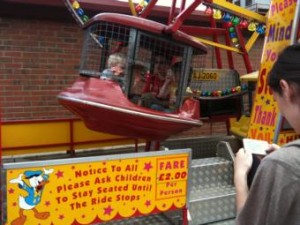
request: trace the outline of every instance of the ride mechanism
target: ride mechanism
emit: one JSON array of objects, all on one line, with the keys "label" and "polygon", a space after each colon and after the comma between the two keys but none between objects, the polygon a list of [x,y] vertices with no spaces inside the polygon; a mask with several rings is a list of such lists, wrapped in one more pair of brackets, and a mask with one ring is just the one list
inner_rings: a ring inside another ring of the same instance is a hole
[{"label": "ride mechanism", "polygon": [[[85,33],[85,37],[80,68],[80,76],[73,86],[60,93],[58,97],[61,104],[82,118],[88,128],[97,131],[144,139],[148,141],[157,140],[163,140],[172,135],[196,126],[201,126],[199,107],[199,98],[226,98],[246,90],[248,86],[237,86],[206,91],[201,89],[201,82],[198,75],[204,69],[207,50],[204,44],[213,45],[215,49],[217,68],[222,70],[223,66],[220,49],[226,50],[229,69],[234,70],[233,53],[242,55],[247,73],[253,72],[248,53],[259,36],[265,33],[266,17],[222,0],[209,1],[196,0],[186,7],[183,0],[179,12],[176,8],[176,0],[172,1],[167,24],[161,24],[147,19],[157,2],[156,0],[142,1],[136,5],[131,1],[128,3],[133,16],[110,13],[103,13],[90,18],[85,13],[79,2],[75,0],[65,0],[66,6]],[[143,61],[143,66],[153,75],[155,57],[159,55],[169,59],[170,66],[181,60],[180,76],[177,82],[176,100],[172,113],[159,111],[143,107],[132,102],[130,98],[133,92],[132,88],[134,81],[133,69],[136,64]],[[127,54],[127,64],[125,76],[126,84],[123,92],[116,82],[100,79],[101,73],[105,68],[108,56],[115,52],[121,52]],[[183,24],[201,3],[206,8],[203,14],[208,21],[209,27],[204,27],[187,25]],[[246,43],[243,34],[245,30],[253,33]],[[200,84],[187,93],[192,82]],[[220,36],[224,36],[225,44],[218,42]],[[203,36],[211,36],[212,40],[204,39]],[[190,74],[191,67],[194,73]]]},{"label": "ride mechanism", "polygon": [[[211,45],[215,47],[217,63],[217,68],[222,68],[222,61],[220,51],[220,49],[227,50],[228,58],[229,68],[234,68],[232,57],[232,51],[241,54],[244,59],[246,69],[248,73],[252,72],[252,68],[248,53],[252,47],[259,35],[264,34],[265,32],[266,17],[257,13],[238,6],[229,2],[222,0],[208,1],[210,0],[195,0],[188,6],[186,6],[186,1],[182,1],[179,12],[176,9],[176,0],[172,0],[171,3],[167,25],[167,27],[164,32],[167,33],[174,32],[178,30],[181,30],[195,38],[202,43]],[[129,7],[133,15],[140,18],[147,18],[157,3],[157,0],[142,0],[139,4],[135,5],[131,0],[129,0]],[[83,27],[84,25],[89,19],[77,0],[65,0],[64,2],[80,27]],[[201,4],[206,7],[203,13],[209,23],[207,27],[185,25],[184,23]],[[246,43],[242,33],[245,29],[253,33]],[[200,38],[207,35],[212,36],[213,41]],[[226,44],[219,43],[219,37],[225,37]]]},{"label": "ride mechanism", "polygon": [[[197,38],[191,37],[192,33],[205,32],[205,29],[187,28],[190,32],[182,32],[182,21],[201,3],[197,0],[187,8],[182,7],[181,11],[176,17],[170,16],[172,22],[167,25],[163,25],[143,18],[156,1],[150,1],[146,9],[141,10],[139,19],[125,15],[105,14],[98,15],[89,20],[81,9],[81,15],[73,14],[78,21],[87,20],[82,25],[86,33],[80,70],[80,76],[73,86],[60,94],[59,99],[65,106],[82,117],[91,128],[99,131],[111,129],[111,123],[115,127],[122,126],[117,132],[127,134],[134,137],[154,138],[148,134],[154,132],[154,127],[146,126],[140,118],[147,119],[150,125],[160,122],[166,122],[162,127],[163,132],[159,131],[155,134],[154,139],[164,138],[172,133],[197,125],[201,125],[198,118],[199,102],[189,96],[185,96],[185,91],[188,84],[190,67],[196,68],[204,65],[203,57],[206,52],[206,47]],[[190,156],[188,152],[177,152],[173,155],[172,151],[151,153],[153,169],[148,157],[143,158],[144,155],[130,155],[133,157],[120,160],[119,156],[114,156],[107,158],[79,161],[73,158],[69,159],[55,160],[49,164],[51,168],[44,171],[43,181],[47,181],[49,176],[53,176],[48,188],[57,192],[47,191],[43,195],[48,200],[52,198],[57,201],[63,199],[58,203],[64,210],[65,215],[57,216],[57,209],[55,204],[40,204],[40,208],[53,211],[44,213],[44,217],[58,221],[50,224],[60,224],[61,220],[67,218],[70,222],[65,224],[91,224],[116,219],[113,207],[118,206],[117,219],[136,215],[136,202],[132,200],[129,210],[124,210],[124,204],[116,204],[107,196],[118,194],[120,190],[104,191],[103,199],[95,199],[102,205],[107,204],[103,214],[93,204],[85,215],[78,212],[85,211],[80,207],[87,207],[87,202],[75,202],[71,200],[87,199],[88,193],[98,193],[96,189],[111,185],[110,181],[101,183],[98,179],[98,175],[106,172],[115,178],[120,173],[118,169],[111,171],[105,170],[109,168],[127,168],[122,171],[128,176],[132,172],[140,175],[144,172],[136,169],[147,170],[156,169],[148,179],[165,193],[172,191],[172,185],[166,186],[175,182],[175,188],[184,186],[183,193],[187,193],[187,167]],[[175,105],[178,109],[173,113],[164,113],[141,107],[130,102],[133,68],[141,58],[149,69],[153,70],[152,60],[156,53],[170,59],[174,64],[178,59],[182,61],[178,85],[178,94]],[[36,224],[32,214],[27,217],[23,215],[22,210],[15,210],[16,200],[19,196],[14,188],[22,183],[20,174],[36,172],[41,178],[43,171],[32,171],[46,167],[44,162],[31,162],[7,164],[4,168],[6,172],[7,203],[2,204],[2,212],[7,213],[1,219],[8,219],[8,223],[21,219],[24,223],[28,217],[29,224]],[[267,26],[284,30],[287,39],[281,40],[273,33],[268,32],[266,50],[275,55],[286,45],[294,43],[299,34],[299,3],[294,2],[286,8],[296,13],[287,20],[281,19],[289,13],[272,11],[273,18]],[[123,93],[120,87],[112,81],[98,79],[104,67],[108,54],[114,51],[123,51],[127,53],[128,65],[126,69],[127,84]],[[227,38],[229,45],[234,47],[223,46],[215,42],[210,42],[216,47],[216,52],[222,47],[228,50],[228,57],[233,52],[242,53],[246,66],[248,62],[247,46],[257,37],[258,33],[254,33],[246,45],[240,37],[240,25],[234,25],[238,40]],[[156,202],[165,211],[173,205],[176,209],[183,208],[183,224],[188,225],[186,202],[186,195],[179,197],[175,195],[174,199],[163,198]],[[265,75],[276,57],[269,62],[268,54],[264,54],[265,63],[260,70],[261,82],[257,88],[262,90],[259,96],[268,94],[264,85],[265,81]],[[205,93],[203,97],[218,98],[223,93],[217,91],[214,95],[195,89],[192,97]],[[219,33],[230,34],[229,29],[219,29],[215,27],[209,31],[215,39]],[[67,2],[72,12],[78,13],[79,3]],[[149,215],[149,204],[153,201],[143,201],[141,205],[145,211],[144,215]],[[171,182],[165,182],[168,175],[174,175],[175,180]],[[226,92],[221,97],[233,95],[237,90]],[[124,196],[129,193],[136,194],[132,191],[127,192],[127,186],[123,186]],[[257,109],[263,109],[264,103],[257,101]],[[123,126],[129,121],[134,125],[128,128]],[[209,2],[208,7],[216,7],[215,3]],[[151,186],[147,186],[148,191],[154,195]],[[216,25],[215,20],[211,14],[211,23]],[[228,3],[221,2],[224,8],[219,8],[224,10]],[[262,128],[267,130],[269,124],[264,124]],[[165,135],[167,125],[172,127]],[[196,80],[197,74],[193,74],[191,78]],[[28,179],[40,179],[34,175]],[[90,183],[93,178],[97,179],[94,184]],[[281,1],[273,0],[274,5]],[[221,66],[221,60],[218,60],[218,66]],[[118,181],[116,187],[123,184]],[[151,212],[156,212],[153,205]],[[71,190],[79,188],[73,192],[73,199]],[[154,165],[159,161],[161,166]],[[83,193],[80,197],[75,193]],[[81,165],[73,166],[74,162]],[[59,179],[64,177],[64,183]],[[88,192],[80,192],[84,190],[91,190]],[[10,210],[4,210],[8,205]],[[132,212],[129,216],[126,211]],[[166,169],[171,172],[166,174]],[[249,63],[247,70],[251,68]],[[101,121],[103,114],[105,119]],[[144,126],[149,129],[145,131]],[[137,181],[139,185],[143,182]],[[74,180],[74,170],[76,175]]]}]

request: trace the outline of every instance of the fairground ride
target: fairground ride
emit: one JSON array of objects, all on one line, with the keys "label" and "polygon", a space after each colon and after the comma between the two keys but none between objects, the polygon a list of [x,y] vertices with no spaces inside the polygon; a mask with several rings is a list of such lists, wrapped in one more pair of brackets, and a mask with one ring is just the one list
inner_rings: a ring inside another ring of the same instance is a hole
[{"label": "fairground ride", "polygon": [[[130,0],[129,5],[133,16],[104,13],[89,18],[76,0],[65,0],[65,4],[77,22],[85,31],[85,37],[79,78],[72,87],[67,89],[58,96],[61,104],[82,118],[88,128],[97,131],[138,138],[142,138],[149,141],[156,140],[162,140],[172,135],[195,126],[201,126],[199,110],[199,98],[218,98],[222,99],[239,94],[246,89],[240,86],[230,87],[223,90],[215,87],[208,91],[201,90],[202,80],[201,72],[205,66],[202,57],[207,51],[204,44],[213,45],[215,49],[217,68],[222,69],[221,49],[226,50],[229,69],[234,70],[233,53],[240,54],[243,58],[247,73],[253,72],[249,56],[249,51],[260,34],[264,34],[265,30],[266,17],[223,0],[209,1],[196,0],[186,7],[185,1],[181,2],[180,10],[176,10],[176,0],[172,1],[167,24],[161,24],[147,19],[157,2],[156,0],[143,1],[136,5]],[[182,61],[180,78],[177,85],[177,91],[176,102],[172,113],[161,112],[143,107],[132,103],[130,99],[133,83],[133,67],[138,61],[147,62],[145,66],[153,75],[154,59],[158,54],[170,59],[172,65],[177,61]],[[116,52],[126,53],[128,62],[125,80],[126,84],[123,92],[117,84],[107,80],[99,79],[101,72],[105,67],[108,55]],[[191,25],[184,25],[184,23],[200,4],[206,7],[204,14],[208,18],[210,26],[206,27]],[[191,90],[192,95],[187,97],[186,88],[197,82],[201,84]],[[242,31],[253,32],[247,43]],[[219,43],[219,38],[223,36],[226,44]],[[203,39],[203,36],[211,36],[212,40]],[[190,68],[193,68],[193,75],[189,74]]]}]

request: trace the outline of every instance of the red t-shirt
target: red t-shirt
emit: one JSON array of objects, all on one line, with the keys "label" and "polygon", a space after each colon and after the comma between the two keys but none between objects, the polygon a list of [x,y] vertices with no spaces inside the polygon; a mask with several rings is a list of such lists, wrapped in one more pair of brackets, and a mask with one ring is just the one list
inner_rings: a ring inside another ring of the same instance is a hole
[{"label": "red t-shirt", "polygon": [[163,85],[165,81],[165,80],[160,79],[158,75],[153,75],[147,74],[146,77],[146,84],[143,90],[143,93],[152,92],[156,94],[157,95],[159,93],[160,89]]}]

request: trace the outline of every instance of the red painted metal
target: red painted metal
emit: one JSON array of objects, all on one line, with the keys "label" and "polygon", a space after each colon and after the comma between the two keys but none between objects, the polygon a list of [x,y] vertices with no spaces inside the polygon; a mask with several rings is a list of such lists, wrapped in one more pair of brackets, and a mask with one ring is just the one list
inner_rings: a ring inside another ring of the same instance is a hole
[{"label": "red painted metal", "polygon": [[[97,131],[135,138],[142,138],[148,140],[162,140],[172,135],[191,128],[195,126],[201,126],[203,122],[199,121],[200,116],[198,100],[192,99],[187,99],[181,107],[173,113],[162,112],[139,106],[129,101],[122,91],[119,85],[112,81],[95,78],[81,77],[73,84],[73,86],[60,94],[59,99],[60,103],[68,109],[82,118],[89,129]],[[98,22],[108,22],[131,27],[150,32],[153,34],[162,36],[167,28],[166,25],[142,18],[114,13],[102,13],[95,16],[84,25],[83,29],[87,29]],[[176,31],[168,37],[181,44],[185,44],[196,48],[203,53],[207,53],[207,48],[201,43],[197,41],[192,37],[181,31]]]},{"label": "red painted metal", "polygon": [[171,24],[175,16],[176,6],[176,0],[173,0],[169,13],[168,22],[167,24],[169,24],[167,25]]},{"label": "red painted metal", "polygon": [[142,18],[147,18],[153,9],[157,2],[157,0],[151,0],[144,11],[143,12],[140,16]]},{"label": "red painted metal", "polygon": [[253,71],[253,70],[250,59],[248,53],[244,53],[246,54],[243,54],[243,56],[247,72],[248,73],[254,72]]},{"label": "red painted metal", "polygon": [[[215,47],[214,49],[215,51],[217,64],[217,68],[221,69],[222,67],[222,62],[221,53],[219,48]],[[211,28],[212,26],[215,30],[216,26],[216,22],[212,16],[211,17]],[[218,36],[215,34],[213,34],[213,41],[216,43],[218,43]]]},{"label": "red painted metal", "polygon": [[[2,117],[1,110],[0,111],[0,171],[2,171],[3,164],[2,159]],[[3,195],[2,190],[4,188],[1,188],[0,189],[0,206],[3,206],[2,201],[3,201],[2,198]],[[4,224],[2,220],[3,216],[2,208],[1,207],[0,214],[0,220],[1,224]],[[2,175],[0,172],[0,183],[1,187],[2,187]],[[1,109],[1,105],[0,104],[0,109]]]},{"label": "red painted metal", "polygon": [[154,145],[154,150],[159,151],[160,149],[160,145],[161,145],[160,141],[156,141]]},{"label": "red painted metal", "polygon": [[239,42],[241,51],[243,52],[242,56],[243,56],[244,61],[247,72],[248,73],[254,72],[253,71],[252,67],[249,57],[249,55],[245,47],[245,44],[243,36],[241,31],[237,26],[236,28],[236,32]]},{"label": "red painted metal", "polygon": [[138,139],[133,140],[135,141],[135,152],[138,152]]},{"label": "red painted metal", "polygon": [[74,140],[74,124],[71,120],[69,124],[69,128],[70,138],[69,136],[70,140],[70,150],[69,148],[68,153],[72,154],[70,155],[75,155]]},{"label": "red painted metal", "polygon": [[191,5],[182,11],[181,11],[179,15],[175,18],[173,23],[168,25],[165,32],[172,33],[178,30],[183,23],[192,13],[202,2],[202,0],[195,0]]},{"label": "red painted metal", "polygon": [[201,36],[204,35],[226,35],[226,29],[222,28],[203,27],[192,26],[184,25],[179,29],[182,31],[190,35],[197,35],[201,34]]},{"label": "red painted metal", "polygon": [[185,5],[186,1],[184,0],[182,0],[181,3],[180,12],[181,12],[185,9]]},{"label": "red painted metal", "polygon": [[148,140],[163,140],[170,136],[193,127],[203,125],[199,120],[200,116],[199,108],[199,101],[194,99],[187,99],[179,110],[173,113],[168,113],[154,110],[139,106],[129,101],[122,91],[119,85],[112,81],[95,78],[79,77],[72,87],[67,89],[58,95],[59,102],[68,109],[82,118],[89,129],[97,131],[135,138],[142,138]]},{"label": "red painted metal", "polygon": [[3,0],[3,2],[12,3],[23,3],[35,5],[39,5],[54,6],[63,6],[63,5],[62,1],[58,0],[47,1],[35,0]]},{"label": "red painted metal", "polygon": [[151,148],[151,141],[146,141],[145,150],[147,152],[149,152]]},{"label": "red painted metal", "polygon": [[182,216],[183,214],[182,218],[183,216],[183,223],[181,224],[186,225],[188,225],[188,210],[185,206],[182,210],[183,211]]},{"label": "red painted metal", "polygon": [[[121,24],[119,25],[131,26],[131,27],[150,32],[153,34],[157,35],[161,35],[167,30],[168,26],[165,25],[157,22],[142,18],[138,18],[133,16],[126,15],[113,13],[102,13],[97,15],[92,18],[84,25],[83,29],[86,29],[95,23],[99,21],[106,21],[112,23]],[[189,45],[203,51],[203,53],[207,53],[207,47],[203,44],[195,40],[189,35],[179,30],[173,33],[172,34],[172,38],[179,41],[180,43]]]},{"label": "red painted metal", "polygon": [[83,28],[85,29],[91,26],[99,21],[106,21],[112,23],[121,24],[119,25],[129,26],[152,32],[154,34],[161,34],[165,28],[165,25],[157,22],[146,19],[127,15],[112,13],[102,13],[93,17],[86,23],[85,23]]},{"label": "red painted metal", "polygon": [[145,150],[146,152],[151,151],[159,151],[160,149],[160,145],[161,145],[160,141],[147,141],[146,144]]},{"label": "red painted metal", "polygon": [[[232,51],[227,50],[226,52],[227,54],[228,64],[230,69],[234,69],[234,65]],[[231,40],[229,36],[229,32],[228,29],[224,29],[226,30],[225,41],[227,46],[231,46]],[[224,24],[223,27],[225,26]]]}]

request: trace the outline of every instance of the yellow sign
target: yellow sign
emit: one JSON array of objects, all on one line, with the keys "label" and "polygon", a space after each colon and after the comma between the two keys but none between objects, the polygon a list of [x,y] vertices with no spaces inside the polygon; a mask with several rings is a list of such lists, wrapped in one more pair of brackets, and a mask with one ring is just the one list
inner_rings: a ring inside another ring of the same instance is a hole
[{"label": "yellow sign", "polygon": [[271,143],[273,142],[278,119],[280,117],[277,105],[273,98],[269,87],[266,83],[266,79],[268,74],[277,58],[279,53],[287,46],[291,44],[292,27],[295,13],[296,4],[296,0],[287,1],[279,0],[272,0],[270,6],[264,46],[261,66],[256,89],[255,101],[252,110],[249,130],[248,131],[248,137],[256,139],[265,140]]},{"label": "yellow sign", "polygon": [[279,135],[278,140],[278,144],[281,145],[295,140],[300,138],[300,135],[295,133],[296,132],[291,131],[287,131],[285,132],[281,132]]},{"label": "yellow sign", "polygon": [[140,157],[136,154],[126,154],[127,158],[109,159],[91,159],[76,163],[65,163],[67,160],[57,160],[59,164],[48,164],[52,161],[41,162],[44,166],[40,166],[6,169],[7,201],[7,225],[14,224],[35,225],[58,225],[91,224],[123,218],[133,217],[139,215],[147,215],[156,212],[161,212],[185,207],[187,202],[187,190],[188,170],[190,157],[189,150],[176,150],[169,153],[148,153]]},{"label": "yellow sign", "polygon": [[211,70],[194,70],[192,76],[192,80],[198,80],[217,81],[219,78],[219,72],[218,72],[215,70],[209,71]]}]

